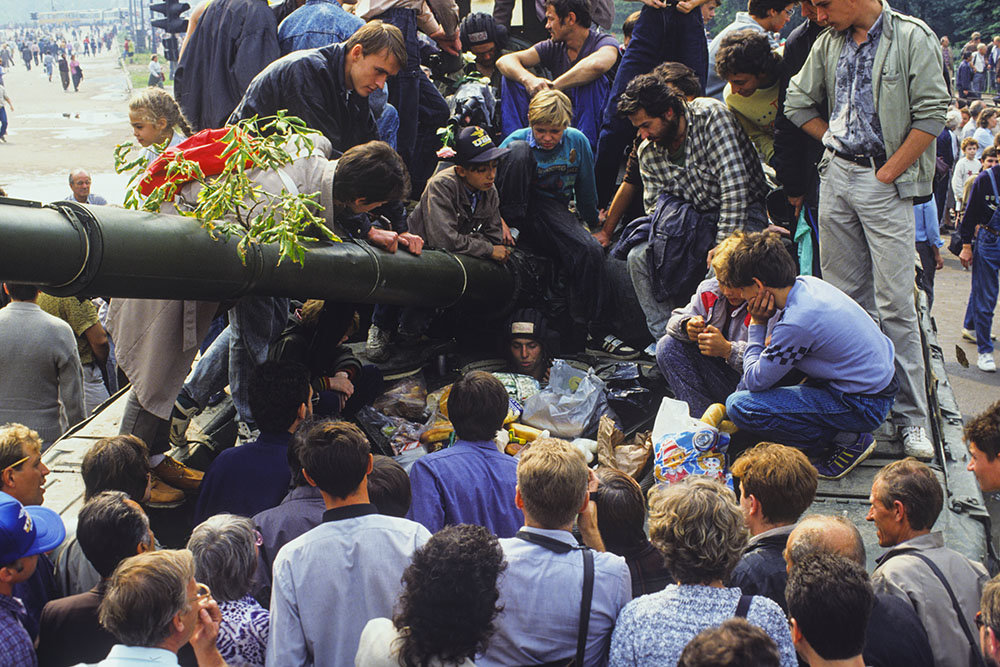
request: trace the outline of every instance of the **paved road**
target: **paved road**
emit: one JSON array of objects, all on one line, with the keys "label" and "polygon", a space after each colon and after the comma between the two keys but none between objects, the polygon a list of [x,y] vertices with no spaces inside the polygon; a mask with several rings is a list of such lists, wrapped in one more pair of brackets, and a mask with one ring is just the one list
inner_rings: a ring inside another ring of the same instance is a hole
[{"label": "paved road", "polygon": [[[968,419],[983,411],[1000,398],[1000,373],[983,373],[976,367],[977,351],[976,344],[961,339],[961,327],[969,292],[971,272],[963,270],[957,258],[942,248],[945,259],[945,268],[937,274],[935,285],[935,300],[932,313],[937,326],[939,341],[944,352],[946,369],[964,419]],[[970,363],[969,368],[964,368],[957,362],[956,345],[963,349]],[[995,315],[994,320],[994,331],[1000,331]],[[1000,351],[996,351],[994,357],[1000,359]]]},{"label": "paved road", "polygon": [[54,70],[53,81],[49,82],[41,66],[27,71],[22,62],[4,72],[4,84],[15,110],[8,109],[9,121],[7,143],[0,143],[0,159],[5,167],[0,173],[0,182],[11,197],[51,201],[69,196],[68,175],[71,168],[81,167],[89,171],[93,179],[92,192],[103,195],[111,202],[121,202],[127,180],[113,173],[113,152],[115,144],[132,139],[128,118],[128,90],[125,76],[111,52],[103,51],[100,55],[81,58],[84,76],[78,93],[70,86],[68,92],[63,91],[58,72]]}]

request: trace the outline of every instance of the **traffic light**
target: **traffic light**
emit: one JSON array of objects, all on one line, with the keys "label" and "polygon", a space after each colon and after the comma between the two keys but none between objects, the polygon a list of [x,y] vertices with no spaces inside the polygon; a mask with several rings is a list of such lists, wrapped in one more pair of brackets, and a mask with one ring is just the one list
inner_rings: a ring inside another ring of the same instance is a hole
[{"label": "traffic light", "polygon": [[179,59],[178,41],[176,36],[170,35],[172,36],[165,37],[162,41],[164,52],[164,56],[167,61],[174,62],[178,61]]},{"label": "traffic light", "polygon": [[191,7],[188,3],[177,0],[165,0],[167,1],[155,4],[151,4],[149,8],[151,12],[163,14],[164,18],[151,21],[152,26],[162,29],[165,33],[186,33],[188,21],[179,16]]}]

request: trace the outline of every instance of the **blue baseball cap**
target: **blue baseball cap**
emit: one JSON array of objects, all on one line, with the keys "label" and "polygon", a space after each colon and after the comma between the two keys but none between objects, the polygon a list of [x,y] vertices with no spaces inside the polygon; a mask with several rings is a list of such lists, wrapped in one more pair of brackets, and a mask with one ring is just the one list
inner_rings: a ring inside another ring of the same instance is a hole
[{"label": "blue baseball cap", "polygon": [[0,491],[0,566],[12,563],[21,558],[39,554],[52,550],[61,544],[65,537],[65,528],[59,515],[51,509],[39,506],[24,507],[16,498]]}]

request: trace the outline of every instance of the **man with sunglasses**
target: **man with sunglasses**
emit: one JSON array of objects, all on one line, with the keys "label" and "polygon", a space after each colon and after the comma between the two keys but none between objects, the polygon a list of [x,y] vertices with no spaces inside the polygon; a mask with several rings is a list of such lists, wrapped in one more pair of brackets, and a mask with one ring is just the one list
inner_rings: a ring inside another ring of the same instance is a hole
[{"label": "man with sunglasses", "polygon": [[174,666],[178,665],[176,653],[184,646],[190,643],[199,667],[224,667],[225,663],[216,646],[221,613],[207,586],[194,581],[194,558],[189,550],[162,550],[143,553],[124,560],[114,571],[107,584],[107,589],[99,611],[100,624],[118,640],[105,659],[97,664],[103,667],[120,667],[142,663]]},{"label": "man with sunglasses", "polygon": [[[26,506],[39,506],[43,503],[45,479],[50,471],[41,460],[42,443],[37,432],[21,424],[6,424],[0,428],[0,491]],[[41,610],[56,590],[53,564],[48,555],[41,553],[37,560],[37,565],[29,577],[19,580],[14,587],[14,595],[21,599],[26,611],[24,625],[33,639],[37,636]]]}]

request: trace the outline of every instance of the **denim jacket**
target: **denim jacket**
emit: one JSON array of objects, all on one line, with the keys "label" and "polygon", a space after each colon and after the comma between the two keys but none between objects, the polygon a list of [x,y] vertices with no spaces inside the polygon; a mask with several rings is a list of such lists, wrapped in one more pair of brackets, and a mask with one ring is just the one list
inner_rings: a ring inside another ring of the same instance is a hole
[{"label": "denim jacket", "polygon": [[[888,157],[900,148],[912,128],[937,136],[943,128],[948,104],[950,98],[942,74],[942,56],[937,37],[922,20],[906,15],[897,13],[883,0],[883,33],[876,52],[872,75],[875,103]],[[851,31],[837,32],[828,27],[818,38],[801,70],[790,82],[785,103],[785,115],[799,127],[821,115],[818,105],[827,104],[827,118],[833,104],[837,61]],[[935,168],[935,145],[932,141],[922,155],[894,181],[900,198],[930,195]]]}]

